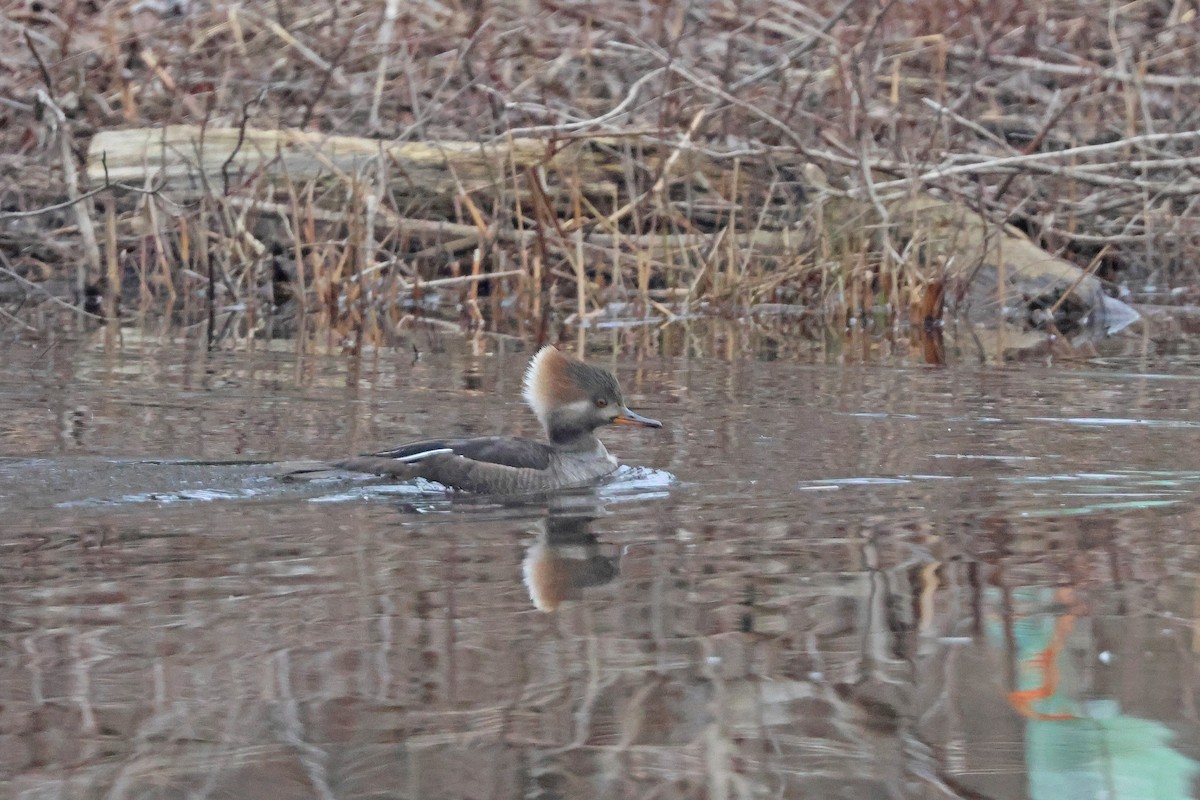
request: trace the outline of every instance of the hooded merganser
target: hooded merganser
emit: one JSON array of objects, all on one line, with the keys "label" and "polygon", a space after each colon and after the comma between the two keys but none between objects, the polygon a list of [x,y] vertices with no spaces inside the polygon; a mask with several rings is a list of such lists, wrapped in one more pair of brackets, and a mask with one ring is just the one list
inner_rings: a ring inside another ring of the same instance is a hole
[{"label": "hooded merganser", "polygon": [[[539,420],[549,441],[497,436],[457,439],[432,439],[405,444],[394,449],[341,460],[328,465],[338,469],[382,475],[403,479],[425,478],[455,489],[479,493],[504,494],[550,491],[587,484],[613,472],[619,464],[595,435],[595,428],[611,423],[660,428],[661,422],[638,415],[626,407],[619,384],[609,370],[586,364],[548,345],[534,355],[525,374],[523,396]],[[291,472],[311,472],[311,468]]]}]

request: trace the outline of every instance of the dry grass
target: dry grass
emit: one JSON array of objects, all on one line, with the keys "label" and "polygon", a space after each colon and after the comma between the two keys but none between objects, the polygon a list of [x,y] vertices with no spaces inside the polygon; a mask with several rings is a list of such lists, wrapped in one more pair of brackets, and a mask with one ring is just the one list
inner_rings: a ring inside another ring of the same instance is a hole
[{"label": "dry grass", "polygon": [[[0,77],[0,326],[53,331],[69,320],[136,318],[204,333],[213,346],[280,334],[352,349],[394,341],[417,322],[543,339],[567,324],[605,319],[664,321],[698,314],[742,316],[804,312],[815,324],[903,326],[954,311],[974,271],[927,255],[920,229],[895,218],[895,202],[926,191],[1023,230],[1044,248],[1113,281],[1188,284],[1200,255],[1196,204],[1200,194],[1200,35],[1194,6],[1181,0],[1130,3],[796,2],[683,4],[577,3],[334,2],[285,4],[205,2],[6,3],[0,29],[4,77]],[[380,155],[354,171],[280,179],[231,159],[184,193],[151,180],[128,187],[80,177],[86,144],[99,130],[170,125],[379,137],[383,143],[471,142],[482,148],[508,148],[516,138],[540,142],[541,159],[496,158],[483,178],[456,174],[436,184],[396,168],[398,161]]]}]

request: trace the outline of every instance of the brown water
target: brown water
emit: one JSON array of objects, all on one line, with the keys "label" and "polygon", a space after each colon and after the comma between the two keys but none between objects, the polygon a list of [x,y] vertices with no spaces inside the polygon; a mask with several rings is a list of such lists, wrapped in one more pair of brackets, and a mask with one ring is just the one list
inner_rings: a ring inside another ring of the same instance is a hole
[{"label": "brown water", "polygon": [[198,353],[161,347],[110,354],[96,347],[6,347],[0,359],[0,798],[53,798],[1168,798],[1197,796],[1200,735],[1196,698],[1200,643],[1200,386],[1194,362],[1096,362],[1073,369],[871,366],[609,354],[634,408],[666,422],[663,431],[605,431],[608,447],[630,466],[597,490],[523,503],[451,499],[425,488],[354,482],[282,485],[252,461],[352,453],[427,433],[535,432],[517,397],[527,353],[487,343],[476,356],[447,344],[447,352],[383,354],[350,374],[346,358]]}]

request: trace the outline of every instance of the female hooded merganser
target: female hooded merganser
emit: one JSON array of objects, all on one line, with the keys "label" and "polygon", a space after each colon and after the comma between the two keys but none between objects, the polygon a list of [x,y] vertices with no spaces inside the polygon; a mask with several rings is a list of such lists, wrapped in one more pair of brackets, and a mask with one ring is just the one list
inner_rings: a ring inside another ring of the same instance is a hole
[{"label": "female hooded merganser", "polygon": [[610,371],[578,361],[548,344],[533,357],[524,377],[523,397],[539,419],[549,442],[499,436],[459,439],[433,439],[406,444],[391,450],[355,457],[324,465],[351,471],[372,473],[402,479],[425,478],[455,489],[479,493],[504,494],[551,491],[586,484],[613,472],[619,464],[595,435],[595,428],[611,423],[660,428],[661,422],[641,416],[626,408],[620,386]]}]

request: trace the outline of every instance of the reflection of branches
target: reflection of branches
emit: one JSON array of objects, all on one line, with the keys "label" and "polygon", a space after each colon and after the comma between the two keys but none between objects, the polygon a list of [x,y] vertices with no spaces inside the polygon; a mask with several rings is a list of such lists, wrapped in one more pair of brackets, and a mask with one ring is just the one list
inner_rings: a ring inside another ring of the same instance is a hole
[{"label": "reflection of branches", "polygon": [[892,599],[887,573],[880,568],[879,548],[873,537],[869,536],[864,542],[862,548],[866,570],[863,576],[868,585],[861,607],[861,629],[860,670],[857,680],[865,680],[869,676],[887,684],[908,685],[909,677],[893,677],[887,666],[902,667],[907,673],[908,663],[892,657],[889,648],[893,634],[888,623],[888,609]]},{"label": "reflection of branches", "polygon": [[548,751],[553,755],[582,747],[592,735],[592,713],[602,691],[617,682],[620,677],[619,673],[613,672],[602,676],[599,658],[597,652],[597,636],[589,636],[586,641],[586,660],[588,672],[583,695],[574,715],[575,725],[575,734],[572,741],[561,747]]},{"label": "reflection of branches", "polygon": [[280,696],[279,702],[275,705],[276,719],[281,725],[281,739],[296,751],[313,788],[322,800],[334,800],[334,793],[329,785],[326,767],[328,754],[322,749],[304,739],[304,727],[298,712],[298,703],[292,693],[290,669],[290,650],[282,649],[275,655],[276,677],[275,684]]}]

